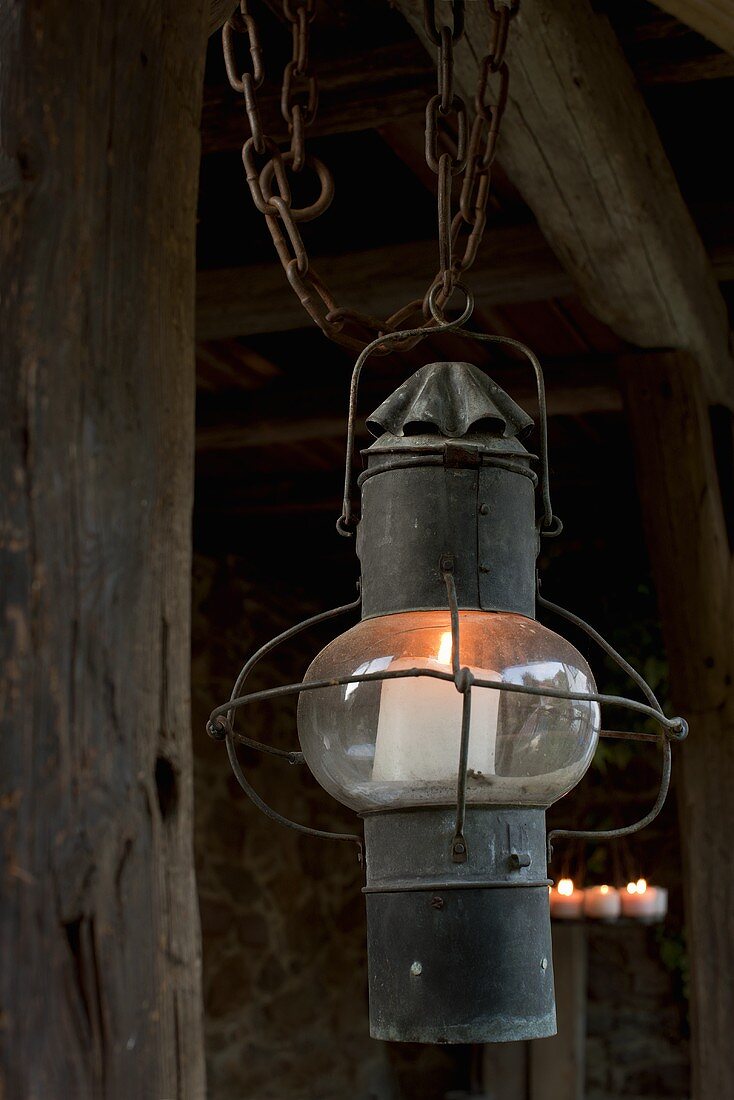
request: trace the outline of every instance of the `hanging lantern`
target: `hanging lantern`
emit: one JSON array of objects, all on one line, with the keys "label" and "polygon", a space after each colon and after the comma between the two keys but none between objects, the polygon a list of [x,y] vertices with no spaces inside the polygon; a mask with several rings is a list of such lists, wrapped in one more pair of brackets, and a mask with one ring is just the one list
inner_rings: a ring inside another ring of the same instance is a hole
[{"label": "hanging lantern", "polygon": [[[429,335],[423,328],[377,338],[356,361],[351,390],[342,534],[356,529],[362,596],[354,603],[313,618],[265,645],[244,667],[229,702],[213,711],[207,730],[225,741],[234,772],[248,796],[271,818],[310,834],[362,844],[360,835],[330,833],[297,825],[269,808],[252,789],[237,757],[237,742],[306,762],[323,788],[363,817],[371,1032],[374,1038],[400,1041],[475,1043],[539,1038],[556,1033],[547,866],[555,836],[607,839],[632,833],[654,818],[664,802],[670,779],[670,740],[686,736],[686,722],[665,717],[650,687],[593,629],[539,596],[535,571],[541,535],[558,535],[548,484],[547,429],[542,371],[534,354],[517,341],[467,332],[462,326],[473,308],[469,294],[462,318],[446,323],[431,297],[436,332],[454,329],[473,339],[509,344],[527,356],[536,373],[540,411],[540,465],[525,446],[534,423],[485,373],[469,363],[429,363],[395,391],[366,422],[375,440],[364,454],[360,521],[355,526],[351,505],[354,430],[359,376],[370,353]],[[642,822],[599,833],[557,831],[546,836],[545,809],[573,789],[589,766],[599,739],[601,704],[623,706],[656,719],[662,729],[663,775],[657,802]],[[302,682],[242,696],[242,688],[255,662],[298,630],[359,606],[362,620],[316,655]],[[600,695],[586,660],[567,640],[536,621],[536,603],[584,628],[642,689],[647,703]],[[234,731],[234,712],[245,705],[297,693],[300,753],[283,753]]]}]

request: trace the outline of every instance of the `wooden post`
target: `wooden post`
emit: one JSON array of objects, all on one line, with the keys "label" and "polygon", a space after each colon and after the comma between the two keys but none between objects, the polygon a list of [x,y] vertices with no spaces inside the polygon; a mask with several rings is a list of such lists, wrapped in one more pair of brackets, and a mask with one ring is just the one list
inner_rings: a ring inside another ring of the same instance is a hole
[{"label": "wooden post", "polygon": [[558,1030],[557,1035],[549,1039],[535,1040],[529,1044],[529,1100],[585,1100],[587,974],[587,943],[586,928],[581,924],[567,924],[556,921],[553,925],[553,954]]},{"label": "wooden post", "polygon": [[621,374],[636,457],[641,499],[670,668],[671,690],[675,706],[690,720],[690,739],[675,751],[675,762],[680,764],[679,807],[686,887],[688,946],[692,963],[693,1100],[719,1100],[730,1093],[734,1072],[734,1045],[731,1040],[734,1015],[734,986],[727,976],[734,972],[734,707],[732,684],[734,657],[734,614],[732,558],[721,497],[708,407],[696,362],[683,352],[649,354],[621,364]]},{"label": "wooden post", "polygon": [[484,1087],[487,1100],[583,1100],[585,1095],[587,972],[587,939],[584,925],[554,922],[553,927],[553,956],[558,1032],[555,1037],[527,1042],[489,1044],[484,1047],[483,1066]]},{"label": "wooden post", "polygon": [[204,0],[17,1],[0,5],[0,387],[0,477],[3,489],[0,583],[0,805],[3,893],[0,921],[0,1094],[9,1100],[179,1098],[204,1097],[200,988],[200,941],[193,866],[189,680],[190,526],[194,416],[194,237],[200,101],[208,3]]}]

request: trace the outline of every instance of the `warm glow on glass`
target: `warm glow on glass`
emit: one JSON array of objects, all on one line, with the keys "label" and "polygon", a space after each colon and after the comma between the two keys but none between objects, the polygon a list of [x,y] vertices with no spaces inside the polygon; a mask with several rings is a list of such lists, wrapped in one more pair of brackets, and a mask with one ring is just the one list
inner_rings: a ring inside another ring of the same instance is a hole
[{"label": "warm glow on glass", "polygon": [[565,896],[571,896],[574,891],[574,886],[572,880],[566,878],[559,880],[557,889],[559,894]]},{"label": "warm glow on glass", "polygon": [[605,884],[600,886],[600,892],[603,896],[608,894],[610,889],[608,885]]},{"label": "warm glow on glass", "polygon": [[628,894],[633,894],[637,893],[637,884],[634,882],[629,882],[626,887]]},{"label": "warm glow on glass", "polygon": [[[426,804],[449,805],[455,801],[461,735],[462,699],[453,682],[425,675],[337,686],[301,693],[298,713],[299,735],[306,760],[317,779],[334,797],[357,810]],[[467,802],[480,804],[548,806],[581,780],[594,752],[599,730],[598,704],[474,686],[472,690],[468,765]],[[587,663],[569,642],[532,620],[516,614],[462,611],[460,615],[459,660],[477,679],[584,693],[596,691]],[[449,611],[405,612],[364,620],[329,644],[316,658],[305,675],[305,682],[416,668],[446,673],[451,671],[452,643]]]},{"label": "warm glow on glass", "polygon": [[639,878],[636,884],[637,893],[642,894],[646,893],[647,889],[647,881],[643,878]]}]

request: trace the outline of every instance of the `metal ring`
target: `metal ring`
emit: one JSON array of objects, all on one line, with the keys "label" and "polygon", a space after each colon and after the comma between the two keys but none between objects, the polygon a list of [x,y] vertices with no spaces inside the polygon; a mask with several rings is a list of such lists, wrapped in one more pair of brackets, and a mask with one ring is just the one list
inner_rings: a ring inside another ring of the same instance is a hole
[{"label": "metal ring", "polygon": [[[304,165],[312,168],[318,177],[321,185],[321,191],[317,200],[308,206],[300,208],[291,208],[290,213],[294,222],[313,220],[326,211],[333,200],[334,194],[333,178],[328,168],[320,159],[313,155],[309,155],[305,158]],[[272,190],[271,185],[275,168],[274,161],[270,159],[263,168],[259,177],[259,186],[264,200],[267,205],[272,197]],[[294,160],[294,151],[287,151],[280,154],[282,163],[286,165]],[[288,203],[288,196],[283,197]]]},{"label": "metal ring", "polygon": [[[458,326],[462,325],[472,314],[474,306],[474,299],[472,293],[464,283],[458,281],[454,283],[453,291],[458,290],[464,293],[466,300],[466,304],[463,312],[454,324]],[[434,319],[439,323],[445,322],[445,314],[439,310],[436,300],[436,295],[441,289],[441,284],[436,282],[430,290],[428,296],[428,303],[430,311]]]}]

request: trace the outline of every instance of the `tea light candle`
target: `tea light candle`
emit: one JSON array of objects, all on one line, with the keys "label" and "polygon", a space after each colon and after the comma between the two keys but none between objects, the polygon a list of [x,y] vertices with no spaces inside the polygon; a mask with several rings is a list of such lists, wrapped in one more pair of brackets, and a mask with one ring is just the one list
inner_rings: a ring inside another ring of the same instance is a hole
[{"label": "tea light candle", "polygon": [[615,887],[604,885],[588,888],[584,892],[584,913],[588,918],[607,920],[615,920],[620,916],[621,904],[619,893]]},{"label": "tea light candle", "polygon": [[571,879],[563,878],[559,880],[557,887],[550,890],[550,912],[552,917],[558,919],[578,919],[582,917],[584,906],[584,890],[576,890]]},{"label": "tea light candle", "polygon": [[630,882],[623,893],[621,902],[623,915],[632,919],[649,920],[663,919],[667,911],[667,890],[649,886],[644,878],[640,878],[637,882]]},{"label": "tea light candle", "polygon": [[656,887],[656,892],[657,898],[655,915],[657,919],[662,920],[666,917],[668,909],[668,888]]}]

